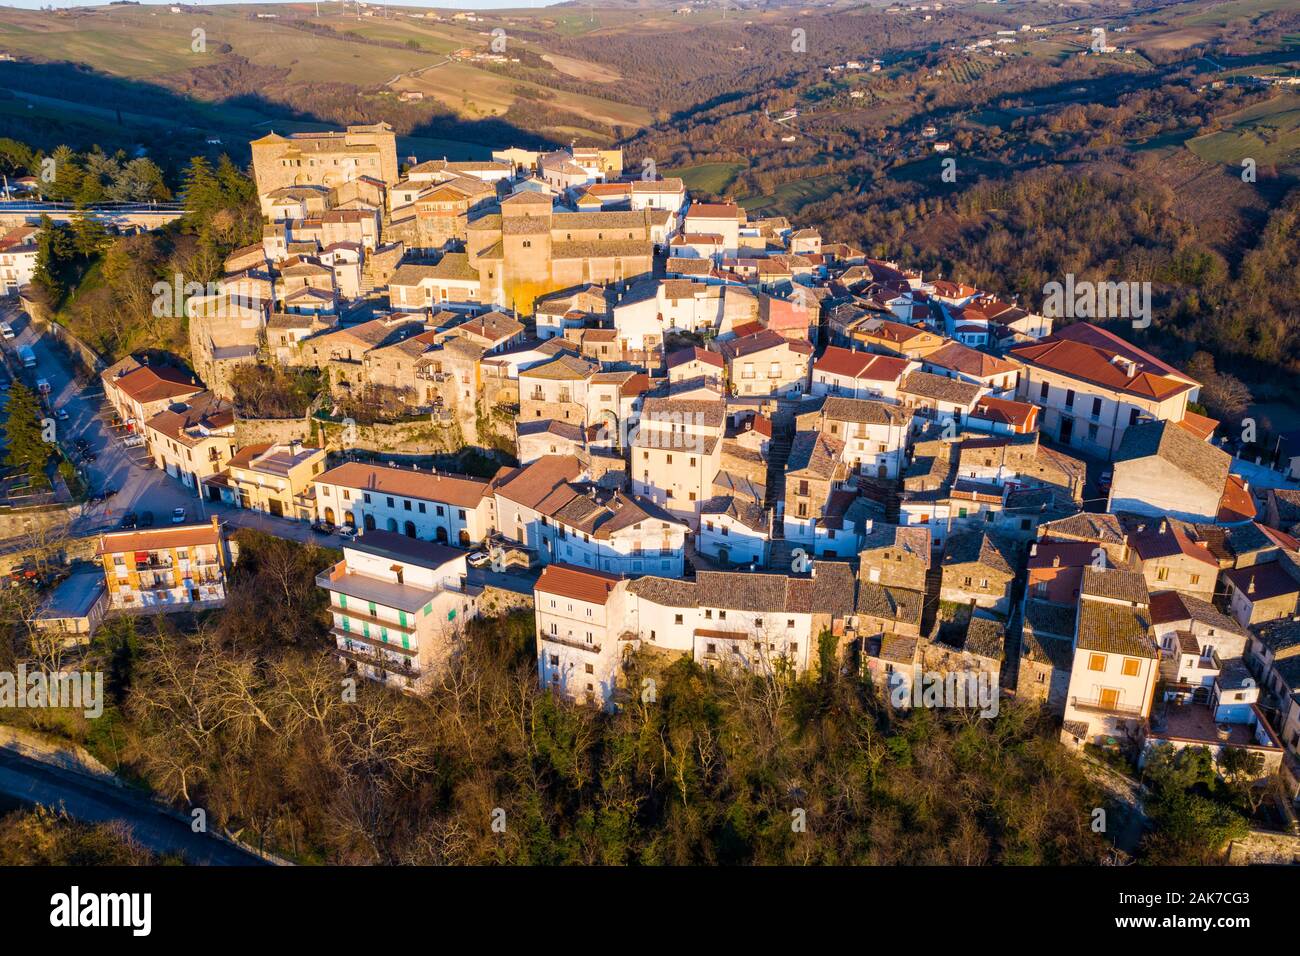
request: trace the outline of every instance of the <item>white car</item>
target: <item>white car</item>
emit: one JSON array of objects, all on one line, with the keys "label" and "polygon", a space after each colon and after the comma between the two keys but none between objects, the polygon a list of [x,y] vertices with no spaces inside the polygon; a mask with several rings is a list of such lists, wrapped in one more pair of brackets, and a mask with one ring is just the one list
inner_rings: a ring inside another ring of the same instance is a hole
[{"label": "white car", "polygon": [[476,568],[484,566],[488,564],[490,560],[490,556],[486,551],[479,550],[470,553],[467,557],[467,561],[470,566]]},{"label": "white car", "polygon": [[172,517],[172,522],[176,524],[183,523],[186,519],[186,509],[182,507],[178,507],[173,510]]},{"label": "white car", "polygon": [[11,325],[7,322],[0,322],[0,337],[6,340],[11,340],[15,338],[16,334]]}]

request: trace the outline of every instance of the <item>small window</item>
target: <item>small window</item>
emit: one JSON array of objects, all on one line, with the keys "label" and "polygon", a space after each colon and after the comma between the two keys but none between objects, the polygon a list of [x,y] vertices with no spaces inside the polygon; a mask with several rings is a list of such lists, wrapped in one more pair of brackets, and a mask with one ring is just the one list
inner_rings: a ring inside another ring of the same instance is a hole
[{"label": "small window", "polygon": [[1096,671],[1104,671],[1106,668],[1106,656],[1103,654],[1091,654],[1089,658],[1089,670]]}]

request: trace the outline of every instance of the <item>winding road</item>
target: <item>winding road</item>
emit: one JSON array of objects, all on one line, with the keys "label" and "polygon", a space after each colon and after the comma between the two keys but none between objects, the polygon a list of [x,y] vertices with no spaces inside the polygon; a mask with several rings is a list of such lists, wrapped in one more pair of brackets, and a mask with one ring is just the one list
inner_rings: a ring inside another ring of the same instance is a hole
[{"label": "winding road", "polygon": [[120,821],[130,828],[133,836],[140,844],[160,854],[179,854],[192,864],[245,866],[270,864],[254,854],[214,835],[193,832],[189,823],[157,805],[146,796],[114,785],[106,780],[51,765],[0,747],[0,794],[29,805],[37,804],[63,810],[72,818],[89,823]]}]

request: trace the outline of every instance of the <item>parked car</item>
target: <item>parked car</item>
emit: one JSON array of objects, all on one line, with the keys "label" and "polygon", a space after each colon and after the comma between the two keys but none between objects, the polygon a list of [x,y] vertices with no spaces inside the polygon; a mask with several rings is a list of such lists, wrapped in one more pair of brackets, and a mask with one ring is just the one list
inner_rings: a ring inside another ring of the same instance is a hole
[{"label": "parked car", "polygon": [[338,536],[343,539],[349,541],[354,540],[357,536],[356,528],[344,526],[337,529]]},{"label": "parked car", "polygon": [[155,522],[155,514],[151,511],[147,511],[140,514],[138,522],[140,528],[149,528],[154,526]]},{"label": "parked car", "polygon": [[478,550],[470,553],[467,558],[468,564],[472,567],[482,567],[488,564],[490,560],[490,556],[486,551]]},{"label": "parked car", "polygon": [[94,451],[86,450],[81,454],[81,462],[85,464],[94,463],[97,459],[97,455]]},{"label": "parked car", "polygon": [[172,515],[172,523],[177,524],[185,522],[186,518],[186,509],[183,507],[178,507],[173,510]]},{"label": "parked car", "polygon": [[51,383],[45,378],[39,378],[36,383],[36,389],[39,394],[43,396],[49,395],[51,393],[52,389]]},{"label": "parked car", "polygon": [[138,523],[138,517],[134,511],[129,511],[123,514],[120,524],[121,530],[132,530],[136,528]]},{"label": "parked car", "polygon": [[75,440],[74,445],[75,449],[79,452],[85,452],[89,447],[89,442],[84,438],[79,438]]},{"label": "parked car", "polygon": [[56,411],[55,416],[58,421],[65,421],[69,420],[70,416],[66,409],[60,408]]},{"label": "parked car", "polygon": [[0,337],[6,340],[11,340],[15,338],[16,334],[9,322],[0,322]]},{"label": "parked car", "polygon": [[335,530],[335,526],[331,522],[317,520],[310,525],[312,532],[325,535],[333,534]]}]

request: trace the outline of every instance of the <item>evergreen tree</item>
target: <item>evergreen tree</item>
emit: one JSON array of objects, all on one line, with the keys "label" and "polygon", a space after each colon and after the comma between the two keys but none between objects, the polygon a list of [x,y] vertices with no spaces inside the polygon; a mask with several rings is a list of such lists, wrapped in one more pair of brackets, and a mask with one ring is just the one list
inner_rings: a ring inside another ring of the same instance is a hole
[{"label": "evergreen tree", "polygon": [[43,413],[35,394],[19,381],[15,381],[10,391],[4,428],[6,443],[5,465],[27,473],[34,489],[47,489],[50,483],[44,471],[51,451],[51,445],[44,440],[42,424]]}]

